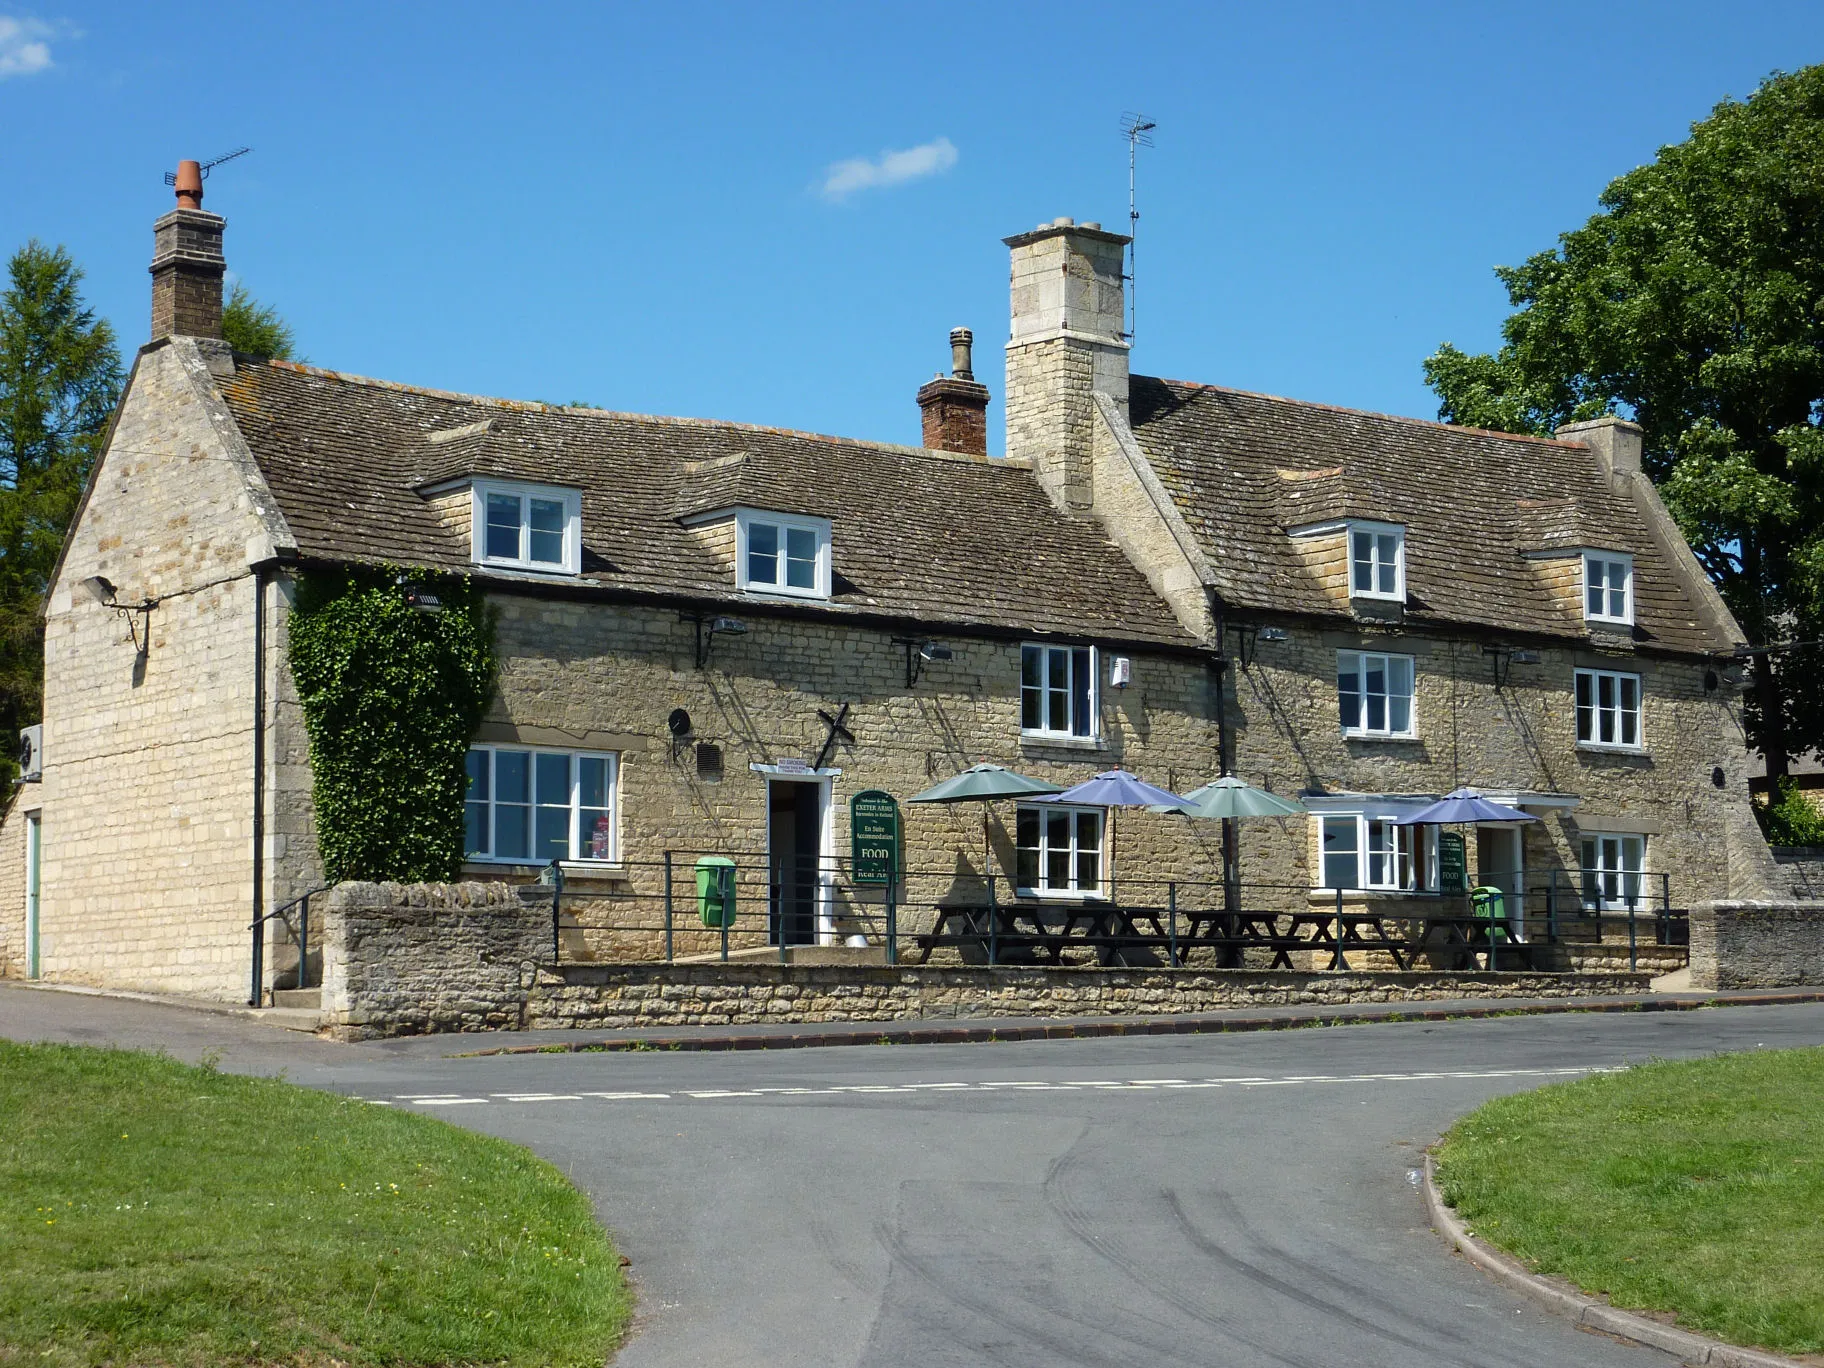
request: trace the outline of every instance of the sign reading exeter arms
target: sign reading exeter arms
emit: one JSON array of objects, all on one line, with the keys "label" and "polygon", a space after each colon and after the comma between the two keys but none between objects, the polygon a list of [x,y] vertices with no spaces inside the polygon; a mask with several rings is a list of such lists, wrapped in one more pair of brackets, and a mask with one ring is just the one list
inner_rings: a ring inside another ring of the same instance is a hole
[{"label": "sign reading exeter arms", "polygon": [[857,884],[885,884],[891,881],[899,867],[901,843],[900,814],[895,798],[883,791],[871,790],[858,793],[851,799],[852,881]]}]

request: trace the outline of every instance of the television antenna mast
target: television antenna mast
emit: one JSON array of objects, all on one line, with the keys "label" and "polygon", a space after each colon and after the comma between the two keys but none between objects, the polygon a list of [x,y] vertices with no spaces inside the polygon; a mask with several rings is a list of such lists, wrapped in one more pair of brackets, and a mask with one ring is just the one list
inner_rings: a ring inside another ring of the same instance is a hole
[{"label": "television antenna mast", "polygon": [[1141,113],[1127,112],[1122,115],[1121,134],[1129,143],[1129,230],[1127,285],[1128,318],[1125,336],[1130,343],[1134,340],[1136,319],[1135,246],[1138,217],[1135,193],[1135,176],[1138,145],[1155,146],[1151,131],[1156,128],[1156,122]]},{"label": "television antenna mast", "polygon": [[[200,178],[206,179],[214,167],[253,151],[251,147],[243,146],[200,164],[199,169]],[[167,171],[164,175],[164,183],[168,186],[174,186],[177,182],[176,172]]]}]

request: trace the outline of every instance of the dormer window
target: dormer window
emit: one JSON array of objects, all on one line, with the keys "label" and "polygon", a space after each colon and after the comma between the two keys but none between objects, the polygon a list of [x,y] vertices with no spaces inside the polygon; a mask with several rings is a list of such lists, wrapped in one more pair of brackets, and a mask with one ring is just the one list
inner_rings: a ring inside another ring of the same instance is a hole
[{"label": "dormer window", "polygon": [[1631,625],[1634,621],[1634,602],[1632,578],[1632,557],[1623,553],[1600,551],[1587,551],[1583,556],[1585,616],[1589,621]]},{"label": "dormer window", "polygon": [[472,484],[472,558],[476,563],[498,567],[576,575],[580,569],[580,492],[573,489],[511,482],[475,480]]},{"label": "dormer window", "polygon": [[1350,569],[1351,597],[1405,601],[1404,528],[1396,524],[1351,522],[1347,525]]},{"label": "dormer window", "polygon": [[831,537],[829,520],[742,509],[737,516],[737,586],[750,593],[809,598],[829,598],[831,593]]}]

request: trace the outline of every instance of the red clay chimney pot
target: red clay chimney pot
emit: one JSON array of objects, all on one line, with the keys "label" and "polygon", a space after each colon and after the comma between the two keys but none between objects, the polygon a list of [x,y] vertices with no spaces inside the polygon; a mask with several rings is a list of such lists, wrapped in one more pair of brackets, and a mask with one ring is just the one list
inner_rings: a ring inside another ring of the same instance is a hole
[{"label": "red clay chimney pot", "polygon": [[200,209],[204,194],[200,164],[194,160],[181,160],[177,169],[175,187],[177,204],[179,208]]}]

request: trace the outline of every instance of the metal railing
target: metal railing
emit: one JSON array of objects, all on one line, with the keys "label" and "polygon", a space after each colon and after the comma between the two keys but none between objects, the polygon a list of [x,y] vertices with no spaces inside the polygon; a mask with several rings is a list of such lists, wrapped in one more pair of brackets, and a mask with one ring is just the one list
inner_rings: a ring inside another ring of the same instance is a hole
[{"label": "metal railing", "polygon": [[1629,967],[1637,970],[1642,947],[1687,944],[1688,915],[1672,906],[1667,874],[1611,876],[1559,870],[1483,878],[1501,893],[1315,889],[1306,884],[1124,878],[1089,896],[1022,889],[1002,873],[985,875],[967,866],[897,870],[885,883],[857,880],[848,861],[834,856],[781,860],[762,853],[711,853],[719,863],[699,867],[697,851],[670,851],[658,862],[626,862],[604,872],[569,873],[553,862],[539,884],[521,886],[522,899],[549,907],[553,961],[670,962],[797,958],[797,950],[841,945],[878,950],[885,963],[928,962],[935,953],[987,965],[1042,963],[1238,967],[1250,961],[1291,968],[1293,955],[1304,953],[1311,968],[1349,969],[1349,954],[1380,954],[1402,968],[1423,961],[1440,968],[1549,969],[1567,966],[1581,944],[1627,945]]},{"label": "metal railing", "polygon": [[[310,942],[309,905],[311,898],[330,889],[327,884],[309,890],[257,919],[249,928],[252,933],[252,961],[250,1006],[258,1007],[264,1005],[265,992],[264,973],[266,923],[277,921],[284,926],[291,940],[298,948],[297,988],[302,989],[312,986],[309,982],[309,946]],[[296,922],[288,915],[294,908],[299,911]]]}]

